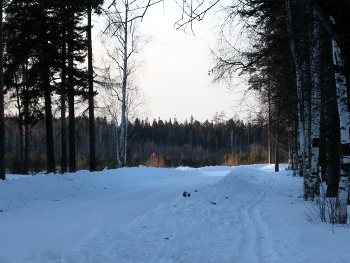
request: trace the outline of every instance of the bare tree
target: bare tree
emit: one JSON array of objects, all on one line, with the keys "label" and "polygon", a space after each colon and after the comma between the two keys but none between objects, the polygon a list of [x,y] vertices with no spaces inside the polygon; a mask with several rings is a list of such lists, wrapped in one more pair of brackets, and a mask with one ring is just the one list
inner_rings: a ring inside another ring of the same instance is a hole
[{"label": "bare tree", "polygon": [[[109,116],[108,118],[111,120],[113,132],[113,140],[111,143],[115,144],[116,152],[119,159],[120,154],[120,150],[123,142],[126,148],[129,141],[133,139],[129,135],[133,132],[129,127],[129,123],[142,114],[142,107],[145,101],[142,91],[140,89],[132,79],[129,79],[127,85],[125,115],[126,120],[125,131],[126,135],[125,137],[126,141],[122,142],[120,137],[121,129],[121,120],[122,102],[121,95],[122,93],[120,81],[120,76],[115,75],[115,70],[111,69],[111,67],[106,67],[100,76],[98,82],[103,89],[100,92],[100,100],[102,104],[100,110],[104,116]],[[122,156],[126,158],[126,153]],[[119,160],[118,160],[118,165],[120,166]]]},{"label": "bare tree", "polygon": [[[104,43],[109,59],[113,65],[110,67],[108,79],[110,79],[109,92],[112,92],[112,98],[116,98],[120,106],[120,110],[117,115],[116,110],[108,109],[112,115],[113,122],[118,126],[116,138],[117,148],[117,156],[119,167],[125,166],[127,161],[128,123],[128,116],[131,112],[131,105],[130,100],[134,97],[133,94],[137,90],[133,82],[133,77],[140,65],[136,62],[135,57],[149,41],[149,38],[141,36],[138,32],[137,27],[137,20],[143,16],[142,9],[148,9],[149,1],[144,8],[140,7],[143,4],[135,0],[133,1],[125,0],[118,3],[113,2],[105,12],[107,20],[107,29],[104,31],[111,39],[105,39]],[[111,77],[110,74],[116,74],[116,78]],[[119,121],[116,119],[119,114]],[[111,72],[112,69],[117,72]]]}]

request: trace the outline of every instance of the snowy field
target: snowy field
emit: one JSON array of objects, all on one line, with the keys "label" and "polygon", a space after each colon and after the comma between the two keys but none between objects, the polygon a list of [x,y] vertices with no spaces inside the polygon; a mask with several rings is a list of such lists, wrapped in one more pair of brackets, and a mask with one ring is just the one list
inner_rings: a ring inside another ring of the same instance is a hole
[{"label": "snowy field", "polygon": [[321,222],[313,215],[314,207],[309,203],[302,200],[302,178],[293,177],[291,171],[274,172],[274,165],[250,165],[252,166],[229,167],[183,168],[173,169],[140,167],[136,168],[126,168],[93,173],[85,172],[61,175],[13,176],[8,174],[8,180],[0,182],[0,262],[39,262],[80,263],[143,262],[156,263],[161,262],[204,263],[208,262],[223,263],[256,263],[260,262],[291,263],[346,263],[350,262],[350,231],[348,226],[332,225]]}]

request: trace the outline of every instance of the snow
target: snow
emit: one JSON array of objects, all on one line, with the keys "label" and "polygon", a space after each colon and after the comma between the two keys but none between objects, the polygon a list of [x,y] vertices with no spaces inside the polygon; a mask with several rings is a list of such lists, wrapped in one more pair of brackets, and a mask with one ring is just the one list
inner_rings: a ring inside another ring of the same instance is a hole
[{"label": "snow", "polygon": [[8,175],[8,179],[0,183],[0,262],[43,262],[47,263],[54,262],[66,263],[81,262],[101,263],[106,262],[197,262],[238,263],[276,262],[341,263],[350,262],[349,237],[349,226],[333,225],[322,222],[315,216],[316,212],[314,204],[302,200],[302,178],[293,177],[291,171],[274,172],[274,165],[250,165],[235,167],[212,167],[198,168],[182,167],[175,169],[141,167],[135,168],[126,168],[92,173],[84,171],[72,174],[57,175],[17,176]]}]

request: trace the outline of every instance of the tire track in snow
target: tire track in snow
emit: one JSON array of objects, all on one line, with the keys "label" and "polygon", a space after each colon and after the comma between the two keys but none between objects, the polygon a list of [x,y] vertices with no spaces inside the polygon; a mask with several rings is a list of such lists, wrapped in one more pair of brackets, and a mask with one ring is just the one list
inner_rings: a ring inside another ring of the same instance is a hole
[{"label": "tire track in snow", "polygon": [[276,188],[276,177],[273,176],[258,195],[252,194],[250,198],[238,208],[239,215],[238,216],[242,229],[242,236],[239,242],[239,262],[244,263],[257,263],[264,262],[268,263],[273,262],[272,260],[276,258],[274,251],[271,247],[269,235],[266,229],[266,225],[261,215],[262,211],[262,207],[261,204],[265,201],[272,189]]}]

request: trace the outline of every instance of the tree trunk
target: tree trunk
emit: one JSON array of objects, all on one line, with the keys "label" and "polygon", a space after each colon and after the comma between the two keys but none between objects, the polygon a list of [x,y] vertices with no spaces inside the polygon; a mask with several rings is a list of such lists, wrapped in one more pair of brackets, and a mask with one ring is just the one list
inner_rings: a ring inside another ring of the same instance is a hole
[{"label": "tree trunk", "polygon": [[[62,53],[61,68],[62,66],[61,73],[61,173],[63,174],[67,172],[67,134],[66,113],[66,84],[67,86],[66,79],[67,74],[66,61],[67,54],[66,41],[66,28],[63,24],[62,27]],[[62,12],[64,15],[65,11],[65,6],[63,3],[62,8]]]},{"label": "tree trunk", "polygon": [[311,117],[312,115],[311,124],[312,152],[311,157],[311,172],[309,175],[309,186],[311,189],[310,194],[310,198],[313,199],[315,195],[319,195],[319,158],[320,136],[321,101],[320,78],[320,25],[316,18],[316,16],[314,13],[313,20],[313,25],[310,30],[311,48],[310,57],[311,85]]},{"label": "tree trunk", "polygon": [[[40,56],[42,68],[42,73],[41,71],[42,77],[44,94],[45,106],[45,112],[46,134],[47,158],[47,173],[55,173],[55,167],[54,144],[53,131],[52,116],[52,112],[51,108],[52,106],[51,97],[50,74],[50,69],[47,64],[47,53],[46,48],[48,44],[45,30],[43,30],[42,35],[42,48]],[[42,14],[44,19],[46,18],[44,1],[40,1],[40,6]]]},{"label": "tree trunk", "polygon": [[337,100],[332,98],[337,98],[337,93],[333,63],[332,38],[329,36],[323,39],[324,43],[322,53],[326,55],[323,62],[322,67],[326,69],[326,74],[323,75],[323,88],[325,108],[324,110],[325,118],[325,122],[320,124],[325,125],[325,136],[326,160],[325,165],[326,169],[322,170],[324,174],[324,178],[327,184],[327,197],[332,197],[336,198],[338,196],[339,178],[341,162],[340,151],[339,147],[333,147],[336,145],[341,145],[340,140],[340,124]]},{"label": "tree trunk", "polygon": [[[24,145],[23,150],[23,164],[22,173],[24,174],[28,174],[29,156],[29,102],[27,98],[24,98],[23,102],[23,113],[22,111],[23,119],[23,123],[22,121],[23,129],[23,141]],[[22,75],[23,89],[27,89],[27,60],[22,66],[22,71],[23,69]]]},{"label": "tree trunk", "polygon": [[24,111],[25,116],[24,131],[24,163],[23,172],[24,174],[28,174],[29,172],[29,122],[28,124],[29,116],[29,111],[28,102],[26,102],[25,105],[25,113]]},{"label": "tree trunk", "polygon": [[[45,88],[44,94],[45,100],[45,117],[46,129],[47,149],[47,172],[50,173],[55,173],[55,167],[54,148],[53,127],[52,121],[51,102],[51,92],[49,78],[49,72],[45,72],[44,74],[45,74],[44,78],[45,78],[44,84]],[[47,70],[42,70],[45,71]]]},{"label": "tree trunk", "polygon": [[303,101],[302,77],[301,65],[298,60],[298,56],[294,39],[294,35],[292,23],[292,13],[290,0],[286,0],[287,27],[288,31],[291,50],[295,68],[296,74],[297,103],[297,145],[298,143],[297,152],[297,157],[299,173],[299,176],[304,177],[305,175],[305,148],[304,119],[302,115],[303,109],[302,101]]},{"label": "tree trunk", "polygon": [[[18,162],[18,166],[14,168],[14,173],[18,173],[21,174],[23,173],[24,155],[23,156],[24,150],[24,142],[23,133],[24,131],[23,126],[24,128],[23,121],[23,111],[24,111],[21,98],[21,94],[20,87],[16,86],[16,99],[18,114],[18,120],[19,140],[19,144],[16,150],[17,150]],[[15,80],[16,84],[20,84],[16,73]]]},{"label": "tree trunk", "polygon": [[90,5],[88,8],[88,25],[87,29],[88,43],[88,73],[89,95],[89,133],[90,155],[90,171],[96,171],[95,140],[95,128],[94,107],[94,100],[93,77],[93,63],[92,58],[93,60],[92,47],[92,35],[91,31],[92,27],[91,20],[92,12],[92,8]]},{"label": "tree trunk", "polygon": [[[28,150],[29,152],[28,143],[28,131],[29,109],[29,105],[27,92],[26,81],[26,61],[19,67],[21,68],[15,76],[15,83],[19,86],[16,86],[16,101],[18,112],[18,120],[19,140],[19,144],[17,148],[18,166],[15,167],[14,172],[22,174],[28,174]],[[21,74],[21,79],[17,76]],[[21,84],[21,86],[18,85]]]},{"label": "tree trunk", "polygon": [[[67,133],[66,114],[66,101],[65,82],[65,77],[62,76],[62,81],[61,86],[62,84],[61,97],[61,173],[63,174],[67,172]],[[65,74],[64,71],[62,71],[62,74]]]},{"label": "tree trunk", "polygon": [[123,46],[124,44],[123,57],[123,69],[122,92],[122,101],[121,124],[120,131],[119,154],[119,159],[118,157],[120,167],[124,167],[126,164],[126,150],[127,144],[126,127],[127,123],[126,116],[126,92],[127,88],[128,66],[128,23],[129,25],[128,18],[128,12],[129,12],[128,8],[129,8],[127,4],[126,3],[125,20],[123,24],[124,26],[124,41]]},{"label": "tree trunk", "polygon": [[342,224],[346,224],[347,220],[347,208],[349,192],[349,180],[348,176],[350,160],[350,154],[349,150],[350,142],[350,136],[349,131],[350,127],[350,123],[348,107],[348,97],[347,93],[346,80],[345,76],[341,72],[341,68],[343,67],[343,63],[341,57],[341,53],[339,47],[335,41],[333,41],[333,53],[334,63],[336,67],[335,78],[336,81],[337,95],[339,116],[340,120],[341,138],[342,160],[340,173],[340,177],[338,193],[337,204],[338,204],[337,215],[338,223]]},{"label": "tree trunk", "polygon": [[[308,32],[298,32],[299,40],[297,43],[296,38],[296,31],[293,26],[293,18],[291,2],[290,0],[286,0],[287,27],[288,31],[291,50],[296,73],[296,89],[297,87],[298,115],[297,131],[298,137],[298,148],[299,174],[304,177],[304,199],[306,200],[314,198],[314,187],[312,177],[310,179],[311,171],[311,118],[311,89],[307,88],[310,86],[310,81],[309,77],[310,71],[309,61],[304,57],[307,53],[307,44],[309,41],[309,37]],[[296,3],[299,5],[294,7],[293,12],[308,12],[308,10],[305,11],[305,7],[303,3]],[[296,21],[301,25],[302,21]]]},{"label": "tree trunk", "polygon": [[0,0],[0,6],[1,10],[0,15],[0,180],[4,180],[6,179],[5,164],[5,131],[4,110],[4,95],[3,74],[3,2],[4,1]]},{"label": "tree trunk", "polygon": [[268,83],[268,88],[267,86],[268,92],[268,130],[267,135],[268,153],[268,163],[271,164],[272,162],[272,157],[271,140],[271,127],[272,123],[271,112],[271,90],[269,82]]},{"label": "tree trunk", "polygon": [[276,132],[275,148],[275,172],[279,172],[279,146],[278,139],[278,135]]},{"label": "tree trunk", "polygon": [[69,172],[76,172],[76,161],[75,156],[76,158],[75,137],[75,101],[74,96],[75,98],[74,85],[74,49],[73,45],[74,25],[74,14],[71,9],[72,15],[71,13],[70,22],[68,25],[68,67],[69,71],[68,76],[68,97],[69,119]]}]

